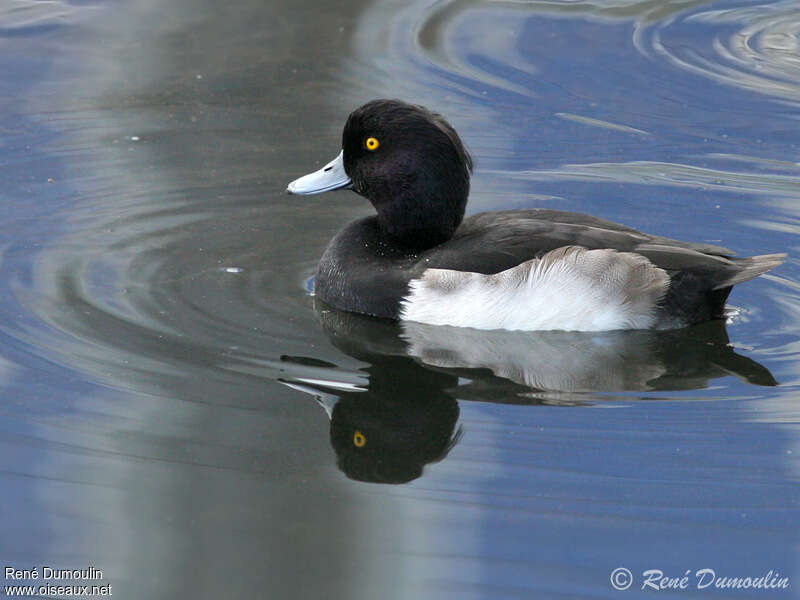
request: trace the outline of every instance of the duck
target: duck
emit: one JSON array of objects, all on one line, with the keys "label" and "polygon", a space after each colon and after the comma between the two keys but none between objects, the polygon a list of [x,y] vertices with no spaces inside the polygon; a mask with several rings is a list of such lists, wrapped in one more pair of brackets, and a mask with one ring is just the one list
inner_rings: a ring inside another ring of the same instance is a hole
[{"label": "duck", "polygon": [[397,99],[376,99],[354,110],[345,122],[340,153],[321,169],[290,182],[286,191],[302,196],[347,188],[369,200],[376,213],[348,224],[331,239],[320,260],[314,282],[315,299],[336,309],[385,319],[488,330],[566,331],[603,331],[637,329],[675,329],[725,317],[725,304],[734,285],[758,277],[782,263],[787,255],[780,253],[738,258],[727,248],[701,243],[685,242],[647,233],[595,216],[546,208],[533,208],[484,212],[465,217],[474,161],[454,128],[438,112]]}]

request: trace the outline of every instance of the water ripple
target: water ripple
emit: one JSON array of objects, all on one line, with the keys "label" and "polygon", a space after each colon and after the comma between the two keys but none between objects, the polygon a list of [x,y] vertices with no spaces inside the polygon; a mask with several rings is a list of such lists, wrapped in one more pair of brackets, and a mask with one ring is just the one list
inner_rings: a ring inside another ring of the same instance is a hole
[{"label": "water ripple", "polygon": [[797,198],[800,194],[800,176],[780,174],[722,170],[692,165],[650,161],[633,161],[629,162],[578,164],[567,164],[557,169],[547,170],[513,171],[491,171],[489,173],[533,181],[555,181],[562,180],[585,181],[609,181],[656,185],[668,185],[772,196],[776,195]]},{"label": "water ripple", "polygon": [[[794,0],[761,3],[722,9],[707,10],[703,5],[712,4],[707,0],[679,0],[664,2],[649,0],[586,1],[520,0],[490,0],[486,2],[464,0],[444,3],[430,11],[417,36],[421,47],[436,63],[468,75],[478,76],[477,71],[464,69],[454,60],[439,60],[444,56],[453,56],[442,49],[446,47],[445,29],[456,25],[459,17],[468,12],[480,12],[481,6],[491,6],[493,10],[503,9],[562,17],[587,18],[634,22],[633,41],[639,51],[648,56],[653,52],[683,70],[724,83],[792,101],[800,100],[800,9]],[[520,56],[514,63],[526,64],[525,58]],[[717,30],[716,36],[707,36],[709,29]],[[507,82],[502,86],[512,90],[514,85]],[[494,83],[484,75],[483,82]]]},{"label": "water ripple", "polygon": [[0,7],[0,37],[6,37],[24,35],[52,29],[59,26],[73,22],[80,8],[64,0],[50,0],[45,2],[28,0],[6,0]]},{"label": "water ripple", "polygon": [[[679,68],[710,79],[796,103],[800,97],[800,8],[795,0],[780,1],[686,14],[679,18],[657,24],[650,35],[650,45],[655,52]],[[714,36],[698,36],[697,31],[707,31],[710,25],[718,31]]]}]

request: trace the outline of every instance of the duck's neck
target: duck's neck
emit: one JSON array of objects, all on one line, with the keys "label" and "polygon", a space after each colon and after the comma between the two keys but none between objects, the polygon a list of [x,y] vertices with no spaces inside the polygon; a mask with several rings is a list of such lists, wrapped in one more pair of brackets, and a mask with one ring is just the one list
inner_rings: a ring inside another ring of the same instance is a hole
[{"label": "duck's neck", "polygon": [[[395,190],[385,196],[370,197],[370,200],[377,210],[377,222],[381,233],[390,241],[414,251],[424,250],[441,244],[451,238],[463,219],[468,191],[468,183],[466,189],[446,189],[441,185],[432,186],[429,181],[428,186],[415,186],[401,190]],[[420,188],[428,190],[424,193],[420,192]]]}]

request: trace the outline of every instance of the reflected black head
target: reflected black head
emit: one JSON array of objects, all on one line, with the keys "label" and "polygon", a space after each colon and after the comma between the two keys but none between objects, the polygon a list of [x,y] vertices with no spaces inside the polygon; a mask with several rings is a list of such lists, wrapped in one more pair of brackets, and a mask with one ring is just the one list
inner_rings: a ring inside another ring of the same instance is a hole
[{"label": "reflected black head", "polygon": [[472,160],[456,132],[441,116],[422,107],[397,100],[374,100],[357,109],[349,116],[343,132],[344,168],[353,183],[353,189],[370,200],[378,212],[378,221],[382,231],[394,241],[412,249],[430,248],[443,242],[451,237],[463,218],[469,191],[469,180],[472,169]]},{"label": "reflected black head", "polygon": [[459,434],[454,432],[459,413],[458,403],[450,398],[427,398],[421,401],[394,402],[386,401],[369,393],[359,393],[343,397],[334,407],[331,420],[331,443],[337,455],[337,465],[351,479],[376,483],[404,483],[420,477],[426,464],[443,459],[458,440]]}]

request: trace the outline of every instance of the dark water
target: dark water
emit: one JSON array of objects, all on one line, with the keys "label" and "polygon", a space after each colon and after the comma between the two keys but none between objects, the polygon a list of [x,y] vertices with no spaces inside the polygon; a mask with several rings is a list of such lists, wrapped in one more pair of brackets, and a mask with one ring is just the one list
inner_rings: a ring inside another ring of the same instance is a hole
[{"label": "dark water", "polygon": [[[795,597],[800,584],[799,533],[800,243],[800,11],[795,1],[350,2],[328,7],[294,2],[12,0],[0,6],[0,301],[0,448],[0,557],[4,567],[99,568],[116,598],[608,598],[640,596],[641,571],[657,568],[674,577],[708,567],[727,577],[761,577],[771,570],[791,579],[789,590],[700,590],[664,591],[670,597]],[[337,154],[341,126],[350,109],[375,96],[397,96],[438,109],[452,121],[478,160],[469,210],[546,206],[591,213],[659,234],[729,246],[742,255],[786,251],[791,258],[774,273],[735,288],[729,321],[675,332],[501,334],[413,325],[405,328],[316,308],[306,285],[330,236],[370,208],[350,191],[298,199],[284,195],[285,184]],[[626,593],[613,589],[609,577],[617,566],[630,568],[636,581]]]}]

